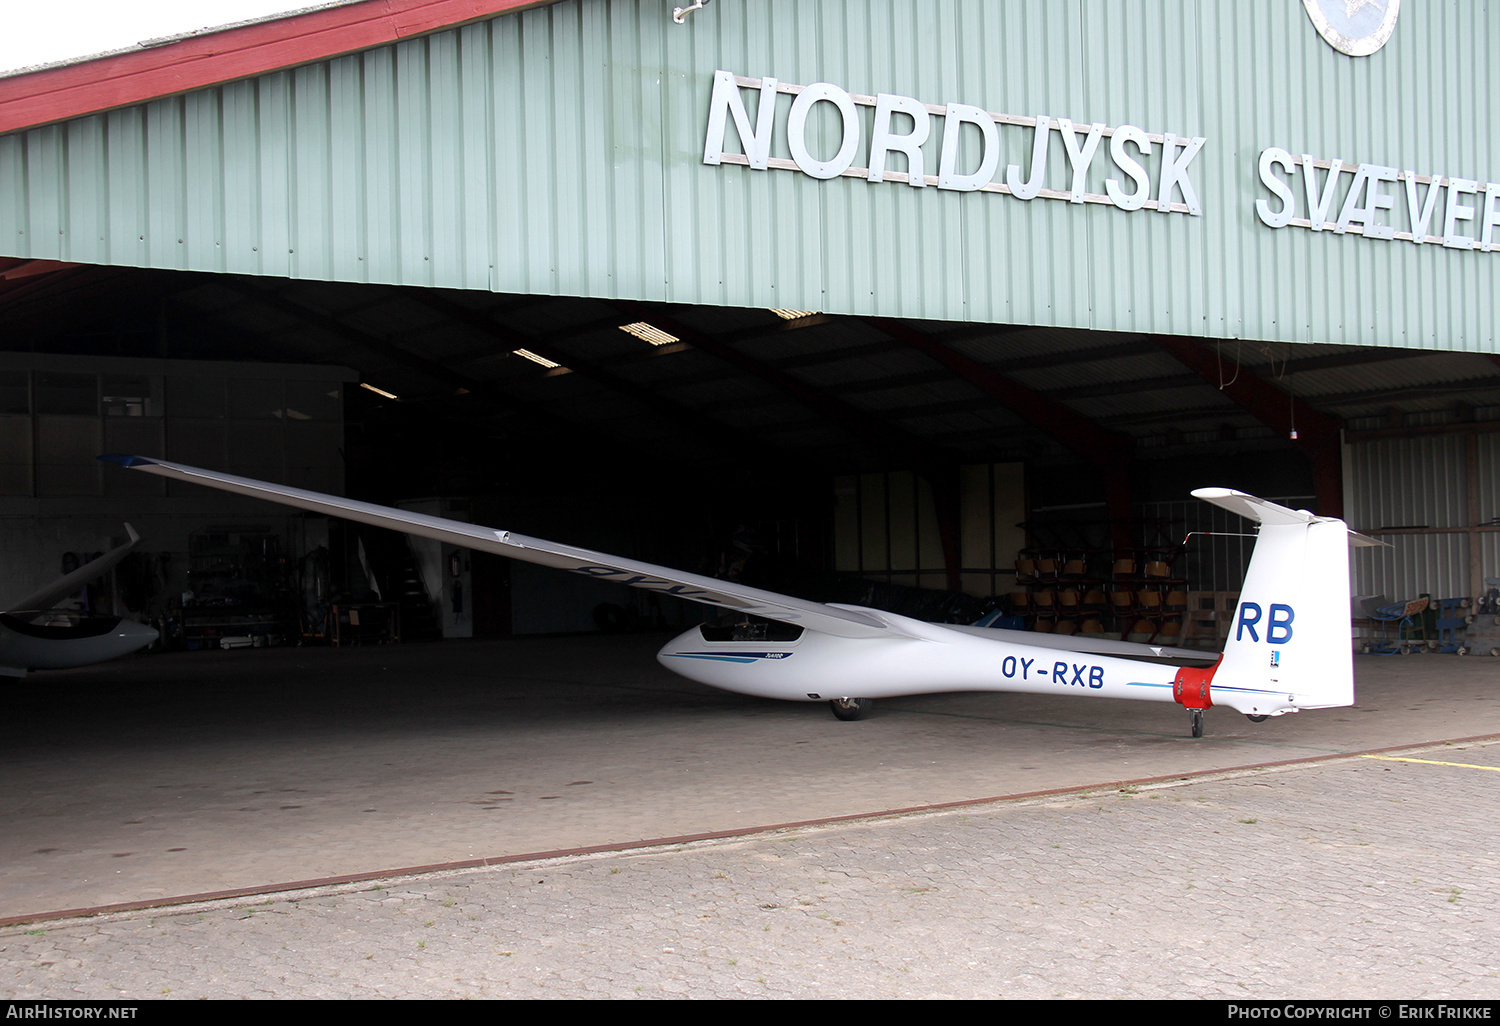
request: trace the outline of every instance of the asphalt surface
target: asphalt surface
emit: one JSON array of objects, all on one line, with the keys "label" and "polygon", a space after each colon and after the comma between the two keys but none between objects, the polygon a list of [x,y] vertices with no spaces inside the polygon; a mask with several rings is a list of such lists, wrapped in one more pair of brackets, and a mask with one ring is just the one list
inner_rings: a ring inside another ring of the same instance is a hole
[{"label": "asphalt surface", "polygon": [[[16,739],[0,757],[0,916],[0,998],[321,997],[1376,997],[1500,998],[1497,806],[1500,660],[1434,656],[1358,658],[1359,705],[1260,723],[1214,709],[1205,739],[1187,738],[1187,715],[1164,705],[1008,695],[951,695],[880,703],[870,720],[840,724],[822,708],[726,696],[668,676],[648,658],[659,638],[570,638],[357,651],[250,651],[147,658],[38,678],[12,693]],[[961,807],[774,830],[776,825],[954,802]],[[164,907],[69,918],[55,913],[142,900]],[[743,835],[648,848],[640,842],[716,831]],[[400,876],[397,869],[476,861],[492,865]],[[537,859],[531,853],[612,845],[620,851]],[[239,889],[237,898],[182,903],[194,894]],[[249,892],[319,878],[323,883],[292,892]]]}]

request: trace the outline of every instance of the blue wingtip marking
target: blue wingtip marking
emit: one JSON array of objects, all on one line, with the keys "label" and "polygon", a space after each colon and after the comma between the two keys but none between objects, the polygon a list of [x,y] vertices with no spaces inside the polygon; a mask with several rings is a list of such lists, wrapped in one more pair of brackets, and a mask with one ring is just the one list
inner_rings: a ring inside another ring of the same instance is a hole
[{"label": "blue wingtip marking", "polygon": [[128,468],[144,465],[153,465],[155,461],[142,457],[124,454],[105,454],[98,456],[99,460],[115,463]]}]

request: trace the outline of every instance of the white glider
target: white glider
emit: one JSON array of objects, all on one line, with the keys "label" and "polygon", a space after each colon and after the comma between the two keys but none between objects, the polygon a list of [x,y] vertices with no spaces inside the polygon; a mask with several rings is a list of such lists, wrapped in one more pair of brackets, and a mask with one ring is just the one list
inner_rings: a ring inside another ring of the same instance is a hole
[{"label": "white glider", "polygon": [[151,627],[115,616],[85,616],[74,611],[51,609],[56,603],[81,590],[86,585],[115,567],[141,540],[130,524],[125,524],[129,541],[40,589],[13,602],[0,615],[0,677],[24,677],[29,670],[71,668],[99,663],[139,649],[158,639],[158,632]]},{"label": "white glider", "polygon": [[1346,706],[1354,703],[1347,544],[1379,544],[1350,532],[1343,521],[1289,509],[1230,489],[1200,489],[1192,494],[1261,524],[1226,649],[1211,666],[1183,666],[1169,660],[1208,662],[1212,654],[1121,642],[929,623],[874,609],[810,601],[505,531],[142,457],[103,456],[127,468],[211,487],[730,609],[740,615],[733,624],[697,626],[668,642],[657,654],[661,664],[682,676],[729,691],[791,701],[828,701],[839,719],[859,719],[874,698],[956,691],[1008,691],[1173,702],[1190,710],[1194,737],[1201,736],[1204,709],[1226,706],[1257,720],[1306,709]]}]

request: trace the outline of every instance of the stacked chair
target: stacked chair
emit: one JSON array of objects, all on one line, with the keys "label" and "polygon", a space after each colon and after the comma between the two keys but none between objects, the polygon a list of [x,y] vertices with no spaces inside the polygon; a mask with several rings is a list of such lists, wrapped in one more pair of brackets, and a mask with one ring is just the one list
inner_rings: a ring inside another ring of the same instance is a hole
[{"label": "stacked chair", "polygon": [[1174,645],[1181,639],[1189,604],[1186,580],[1172,571],[1181,553],[1180,546],[1148,548],[1110,549],[1058,548],[1027,548],[1016,555],[1016,587],[1010,594],[1011,614],[1024,618],[1029,630],[1046,633],[1115,637],[1138,642]]}]

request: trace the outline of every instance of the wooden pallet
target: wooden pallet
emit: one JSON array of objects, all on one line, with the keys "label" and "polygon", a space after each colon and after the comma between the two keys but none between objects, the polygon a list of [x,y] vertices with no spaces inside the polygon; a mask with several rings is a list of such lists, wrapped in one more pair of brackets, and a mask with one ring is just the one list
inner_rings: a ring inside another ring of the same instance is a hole
[{"label": "wooden pallet", "polygon": [[1239,599],[1239,591],[1210,592],[1206,591],[1189,591],[1180,645],[1187,647],[1222,649],[1228,638]]}]

